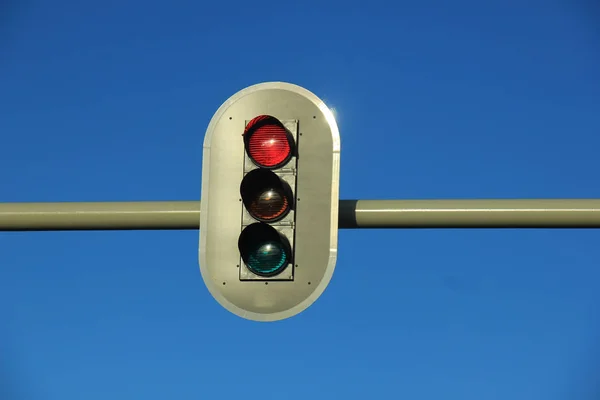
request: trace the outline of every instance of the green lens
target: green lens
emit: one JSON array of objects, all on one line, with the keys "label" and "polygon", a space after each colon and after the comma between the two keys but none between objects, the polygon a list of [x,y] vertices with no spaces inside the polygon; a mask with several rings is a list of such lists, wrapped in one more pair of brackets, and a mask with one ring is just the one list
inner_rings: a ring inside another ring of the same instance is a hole
[{"label": "green lens", "polygon": [[250,251],[247,264],[248,268],[254,273],[260,276],[266,276],[273,275],[280,272],[284,269],[288,262],[286,254],[280,243],[273,241],[268,241],[262,243],[257,247]]}]

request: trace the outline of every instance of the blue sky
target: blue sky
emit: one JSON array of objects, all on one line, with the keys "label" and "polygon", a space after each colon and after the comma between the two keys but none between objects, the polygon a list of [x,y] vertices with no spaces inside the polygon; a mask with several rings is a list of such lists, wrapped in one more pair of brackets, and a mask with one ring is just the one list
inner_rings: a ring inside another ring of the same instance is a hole
[{"label": "blue sky", "polygon": [[[600,198],[597,149],[600,142],[600,13],[593,1],[479,1],[369,2],[361,7],[351,2],[198,2],[31,0],[3,4],[0,34],[0,201],[81,201],[196,200],[200,198],[202,140],[207,124],[222,101],[246,85],[279,79],[307,87],[337,110],[342,142],[341,199],[495,198]],[[341,230],[336,272],[327,290],[312,307],[292,319],[268,324],[242,320],[218,306],[205,288],[198,269],[197,231],[0,233],[0,397],[4,399],[196,399],[201,398],[296,399],[379,398],[487,400],[590,399],[599,395],[593,383],[600,373],[600,305],[599,231],[587,230]],[[272,338],[272,346],[248,346],[256,337]]]}]

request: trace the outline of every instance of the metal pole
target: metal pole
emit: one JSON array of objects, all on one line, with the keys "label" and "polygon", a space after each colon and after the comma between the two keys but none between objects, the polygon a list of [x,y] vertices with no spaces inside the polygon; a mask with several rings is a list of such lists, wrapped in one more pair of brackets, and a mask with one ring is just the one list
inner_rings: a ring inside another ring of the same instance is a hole
[{"label": "metal pole", "polygon": [[0,231],[58,231],[81,230],[168,230],[199,229],[200,203],[197,201],[171,201],[159,202],[143,201],[141,202],[67,202],[45,203],[0,203]]},{"label": "metal pole", "polygon": [[600,228],[600,199],[532,199],[518,200],[500,199],[498,200],[364,200],[344,201],[340,202],[340,228]]},{"label": "metal pole", "polygon": [[[390,228],[600,228],[600,199],[528,199],[522,200],[340,200],[339,229]],[[0,203],[0,231],[59,231],[82,230],[199,230],[200,203],[196,201],[168,201],[160,202],[144,201],[140,202],[68,202],[46,203]]]}]

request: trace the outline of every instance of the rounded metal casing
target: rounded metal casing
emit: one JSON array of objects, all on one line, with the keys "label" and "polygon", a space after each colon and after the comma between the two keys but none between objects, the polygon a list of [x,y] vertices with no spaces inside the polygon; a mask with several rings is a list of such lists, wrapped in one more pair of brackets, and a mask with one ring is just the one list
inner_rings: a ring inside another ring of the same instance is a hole
[{"label": "rounded metal casing", "polygon": [[[340,134],[333,114],[323,101],[305,88],[285,82],[268,82],[250,86],[238,92],[225,101],[211,119],[204,138],[203,153],[199,247],[199,260],[201,275],[211,295],[226,309],[243,318],[256,321],[274,321],[289,318],[305,310],[322,294],[329,283],[335,269],[337,254],[340,157]],[[258,115],[271,115],[282,121],[292,134],[297,144],[297,154],[288,173],[294,183],[294,210],[278,229],[292,238],[293,262],[283,280],[244,280],[240,271],[244,268],[237,245],[242,228],[247,218],[240,195],[240,184],[247,170],[243,136],[245,124]]]}]

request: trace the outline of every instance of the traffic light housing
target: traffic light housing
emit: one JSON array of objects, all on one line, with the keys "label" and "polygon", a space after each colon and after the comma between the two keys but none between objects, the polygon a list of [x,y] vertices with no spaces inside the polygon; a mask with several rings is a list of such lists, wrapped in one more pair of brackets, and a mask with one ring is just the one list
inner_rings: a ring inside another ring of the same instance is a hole
[{"label": "traffic light housing", "polygon": [[317,96],[300,86],[281,82],[269,82],[247,87],[226,100],[212,118],[204,139],[199,253],[200,271],[208,290],[221,305],[238,316],[256,321],[273,321],[291,317],[309,307],[322,293],[329,283],[335,267],[337,250],[340,144],[339,132],[333,113]]}]

